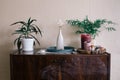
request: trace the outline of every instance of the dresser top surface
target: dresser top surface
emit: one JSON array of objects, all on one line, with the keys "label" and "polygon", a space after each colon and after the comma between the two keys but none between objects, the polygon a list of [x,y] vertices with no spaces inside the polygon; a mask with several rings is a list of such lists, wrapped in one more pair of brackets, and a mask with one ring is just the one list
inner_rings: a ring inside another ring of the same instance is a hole
[{"label": "dresser top surface", "polygon": [[22,51],[15,50],[10,53],[10,55],[13,55],[24,56],[22,55],[27,56],[34,56],[32,55],[37,56],[43,56],[50,55],[48,56],[53,55],[51,56],[55,55],[54,56],[60,55],[58,56],[109,56],[111,54],[107,52],[106,52],[102,54],[87,54],[85,53],[83,54],[75,52],[73,53],[60,53],[48,52],[50,53],[45,52],[45,54],[42,54],[38,51],[41,49],[36,49],[33,51],[24,51],[20,50]]}]

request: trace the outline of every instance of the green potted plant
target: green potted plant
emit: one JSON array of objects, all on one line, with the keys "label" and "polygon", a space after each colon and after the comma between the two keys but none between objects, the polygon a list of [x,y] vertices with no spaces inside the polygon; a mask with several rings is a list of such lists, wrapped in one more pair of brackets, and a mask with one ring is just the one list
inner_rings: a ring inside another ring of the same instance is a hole
[{"label": "green potted plant", "polygon": [[77,20],[79,19],[73,20],[67,20],[67,23],[74,27],[77,27],[79,29],[75,32],[78,34],[85,33],[89,34],[94,38],[101,32],[100,29],[101,28],[103,28],[109,31],[113,31],[117,30],[113,27],[107,26],[111,24],[116,24],[114,22],[106,20],[107,19],[97,19],[94,21],[90,21],[87,16],[83,21]]},{"label": "green potted plant", "polygon": [[76,33],[79,34],[83,34],[84,32],[84,35],[81,35],[81,43],[83,47],[84,43],[83,42],[85,41],[90,42],[91,40],[91,36],[93,40],[94,39],[95,39],[96,36],[101,32],[100,29],[101,28],[105,29],[109,31],[113,31],[117,30],[113,27],[110,27],[110,24],[116,24],[114,22],[106,20],[107,19],[97,19],[94,21],[89,20],[87,16],[85,19],[81,21],[77,19],[75,20],[67,20],[67,23],[74,27],[77,27],[77,29]]},{"label": "green potted plant", "polygon": [[22,49],[25,51],[33,51],[33,44],[34,46],[36,41],[40,46],[40,43],[33,33],[36,34],[40,34],[38,35],[42,36],[42,32],[41,29],[36,25],[32,23],[38,20],[34,19],[31,19],[31,17],[26,21],[19,21],[15,22],[12,24],[11,25],[11,26],[15,25],[20,24],[20,27],[16,30],[15,30],[13,34],[18,34],[18,37],[14,40],[14,44],[17,44],[17,47],[19,51],[21,49],[21,45],[22,45]]}]

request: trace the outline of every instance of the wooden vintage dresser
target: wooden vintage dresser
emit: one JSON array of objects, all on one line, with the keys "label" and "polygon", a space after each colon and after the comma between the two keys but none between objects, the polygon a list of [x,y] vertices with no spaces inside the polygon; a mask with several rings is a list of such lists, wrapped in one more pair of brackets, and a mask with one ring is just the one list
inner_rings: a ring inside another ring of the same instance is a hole
[{"label": "wooden vintage dresser", "polygon": [[[90,55],[88,54],[49,54],[43,55],[37,54],[29,55],[21,54],[24,52],[20,52],[16,51],[11,54],[10,55],[10,64],[11,80],[110,80],[110,54],[107,53],[103,54]],[[34,53],[36,53],[35,51]]]}]

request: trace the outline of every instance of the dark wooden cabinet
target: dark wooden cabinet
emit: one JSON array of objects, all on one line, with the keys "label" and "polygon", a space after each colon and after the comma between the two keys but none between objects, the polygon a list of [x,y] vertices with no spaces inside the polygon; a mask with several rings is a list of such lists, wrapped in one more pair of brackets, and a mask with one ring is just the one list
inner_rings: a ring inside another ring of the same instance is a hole
[{"label": "dark wooden cabinet", "polygon": [[107,54],[98,55],[94,55],[80,54],[76,54],[56,55],[53,54],[49,55],[44,55],[36,54],[32,55],[16,54],[10,54],[10,58],[11,76],[11,80],[110,80],[110,54],[105,53]]}]

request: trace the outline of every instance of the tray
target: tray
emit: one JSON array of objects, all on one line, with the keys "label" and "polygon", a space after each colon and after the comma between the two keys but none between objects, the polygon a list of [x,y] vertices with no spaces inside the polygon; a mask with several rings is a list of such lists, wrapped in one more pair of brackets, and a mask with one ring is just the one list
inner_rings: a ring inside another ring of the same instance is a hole
[{"label": "tray", "polygon": [[72,53],[74,51],[74,47],[69,46],[65,46],[64,49],[65,50],[58,50],[57,51],[56,46],[51,46],[53,47],[49,47],[45,50],[48,52],[52,52],[61,53]]}]

